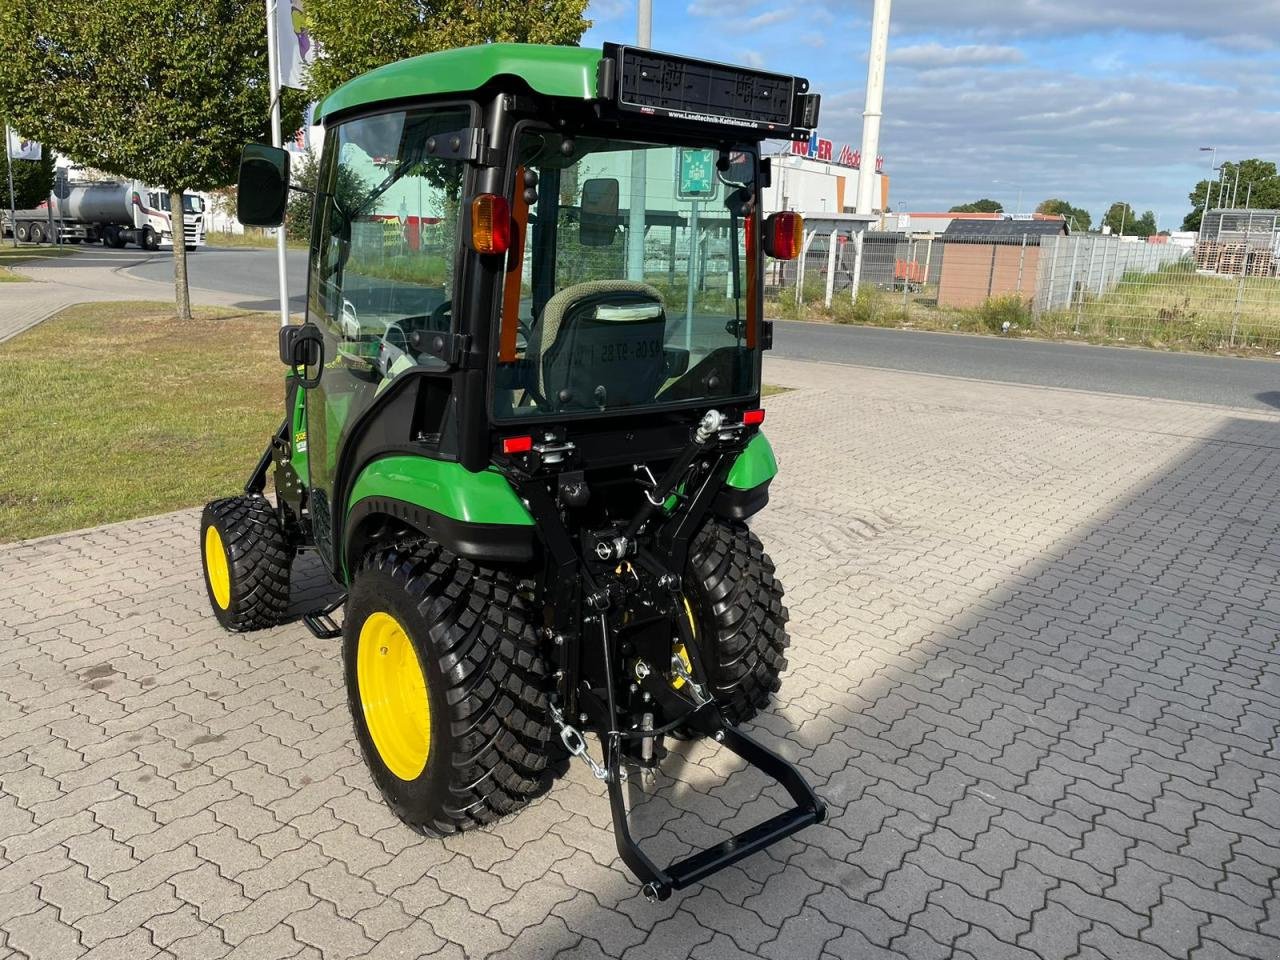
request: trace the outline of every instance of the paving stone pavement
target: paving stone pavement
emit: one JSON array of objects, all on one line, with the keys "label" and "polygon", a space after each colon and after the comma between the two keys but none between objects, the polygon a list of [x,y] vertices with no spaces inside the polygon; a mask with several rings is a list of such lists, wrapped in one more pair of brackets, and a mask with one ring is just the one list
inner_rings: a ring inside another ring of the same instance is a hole
[{"label": "paving stone pavement", "polygon": [[[432,842],[401,828],[379,801],[353,746],[335,643],[315,640],[296,624],[244,637],[221,633],[205,608],[191,511],[0,548],[0,957],[62,958],[647,957],[736,958],[1273,958],[1280,954],[1280,761],[1278,757],[1280,601],[1280,417],[1207,407],[770,360],[768,379],[800,388],[770,400],[768,427],[783,466],[770,507],[755,522],[789,589],[793,644],[781,700],[752,729],[802,766],[830,805],[831,819],[658,906],[645,903],[616,860],[604,793],[577,768],[521,814],[483,832]],[[661,795],[642,805],[640,833],[670,855],[775,811],[776,793],[703,746],[670,757]]]},{"label": "paving stone pavement", "polygon": [[[137,259],[123,261],[118,257],[102,257],[93,245],[65,258],[15,266],[10,269],[34,282],[0,283],[0,343],[70,306],[86,302],[148,300],[173,301],[174,285],[146,280],[124,273],[126,268],[156,255],[140,251]],[[231,307],[240,296],[192,287],[189,291],[193,304]]]}]

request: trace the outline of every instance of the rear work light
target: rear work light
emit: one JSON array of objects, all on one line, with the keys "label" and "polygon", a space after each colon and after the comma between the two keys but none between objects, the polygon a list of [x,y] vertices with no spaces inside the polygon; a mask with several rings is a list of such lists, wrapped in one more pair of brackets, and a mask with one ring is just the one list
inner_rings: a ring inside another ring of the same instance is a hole
[{"label": "rear work light", "polygon": [[471,201],[471,246],[476,252],[484,254],[502,254],[509,249],[511,237],[511,214],[509,202],[505,197],[494,194],[480,194]]},{"label": "rear work light", "polygon": [[503,439],[502,444],[502,450],[504,454],[509,455],[529,452],[532,448],[532,435],[509,437]]},{"label": "rear work light", "polygon": [[748,410],[744,413],[743,420],[744,425],[749,426],[757,426],[764,422],[766,411],[763,409]]},{"label": "rear work light", "polygon": [[765,253],[773,259],[782,260],[794,260],[800,255],[803,242],[803,218],[795,212],[785,211],[772,214],[766,219],[763,232]]}]

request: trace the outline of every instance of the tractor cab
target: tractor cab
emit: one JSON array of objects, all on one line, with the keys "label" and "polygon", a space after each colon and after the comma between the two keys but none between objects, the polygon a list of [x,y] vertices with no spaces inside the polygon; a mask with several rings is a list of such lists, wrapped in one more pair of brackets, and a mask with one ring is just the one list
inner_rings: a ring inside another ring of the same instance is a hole
[{"label": "tractor cab", "polygon": [[[491,821],[533,798],[556,752],[582,757],[609,789],[622,858],[659,898],[822,818],[824,809],[796,769],[737,729],[777,691],[787,642],[781,584],[746,520],[765,505],[776,464],[760,426],[761,356],[772,340],[761,310],[765,258],[797,255],[803,226],[792,212],[762,216],[762,192],[771,177],[763,141],[809,137],[819,104],[805,79],[609,44],[601,50],[498,44],[435,53],[379,68],[338,88],[317,109],[326,131],[314,206],[305,322],[281,330],[287,415],[240,496],[209,504],[201,536],[213,612],[231,630],[280,622],[293,552],[314,549],[347,596],[303,619],[317,636],[342,636],[353,722],[374,779],[402,819],[440,835]],[[782,782],[797,806],[713,849],[664,868],[653,863],[631,839],[622,789],[628,767],[656,767],[667,735],[711,737]],[[279,225],[288,187],[288,155],[253,144],[243,157],[238,212],[246,224]],[[592,760],[583,732],[600,737],[602,761]],[[275,503],[262,496],[273,471]]]}]

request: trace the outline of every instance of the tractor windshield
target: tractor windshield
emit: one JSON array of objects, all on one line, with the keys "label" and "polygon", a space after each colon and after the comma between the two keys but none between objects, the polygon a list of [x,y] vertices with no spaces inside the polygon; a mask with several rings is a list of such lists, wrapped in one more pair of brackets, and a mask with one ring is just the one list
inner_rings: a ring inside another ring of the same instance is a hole
[{"label": "tractor windshield", "polygon": [[747,269],[747,222],[754,217],[756,162],[754,148],[681,147],[527,130],[519,140],[514,210],[521,272],[509,269],[501,318],[494,409],[497,418],[576,414],[745,397],[755,391],[759,353],[747,347],[748,287],[755,274]]}]

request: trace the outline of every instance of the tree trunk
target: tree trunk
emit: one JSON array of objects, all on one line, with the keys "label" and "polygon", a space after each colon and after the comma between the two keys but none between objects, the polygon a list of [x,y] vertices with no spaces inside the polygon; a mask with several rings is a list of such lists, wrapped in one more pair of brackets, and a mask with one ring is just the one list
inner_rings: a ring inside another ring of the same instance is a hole
[{"label": "tree trunk", "polygon": [[179,187],[169,187],[171,228],[173,239],[174,274],[177,316],[181,320],[192,320],[187,269],[187,259],[183,189]]}]

